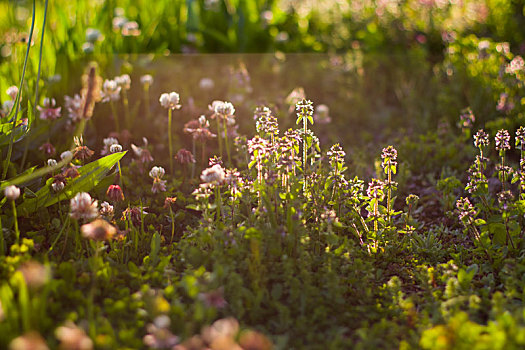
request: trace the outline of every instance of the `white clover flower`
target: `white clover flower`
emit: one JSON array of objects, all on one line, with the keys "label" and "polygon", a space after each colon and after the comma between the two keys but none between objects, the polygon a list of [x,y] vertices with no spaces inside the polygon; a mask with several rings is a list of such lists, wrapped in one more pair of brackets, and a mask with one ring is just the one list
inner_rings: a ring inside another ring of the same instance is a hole
[{"label": "white clover flower", "polygon": [[165,173],[165,169],[161,167],[155,166],[150,170],[149,175],[150,177],[154,179],[159,179],[163,177]]},{"label": "white clover flower", "polygon": [[49,167],[53,167],[57,165],[57,161],[54,159],[49,159],[47,160],[47,164]]},{"label": "white clover flower", "polygon": [[15,100],[19,90],[17,86],[10,86],[6,91],[6,93],[10,96],[12,100]]},{"label": "white clover flower", "polygon": [[106,241],[111,239],[115,236],[117,232],[115,227],[103,219],[96,219],[90,223],[82,225],[80,229],[83,237],[89,239],[97,241]]},{"label": "white clover flower", "polygon": [[223,182],[225,178],[225,172],[223,168],[222,168],[220,164],[215,164],[215,165],[202,171],[201,177],[200,177],[203,182],[209,184],[219,184]]},{"label": "white clover flower", "polygon": [[115,82],[116,82],[118,86],[125,90],[129,90],[130,88],[131,83],[131,79],[129,75],[127,74],[123,74],[125,75],[118,76],[115,78]]},{"label": "white clover flower", "polygon": [[331,122],[330,111],[330,110],[328,106],[324,104],[319,104],[321,105],[316,106],[314,116],[314,121],[320,124],[326,124]]},{"label": "white clover flower", "polygon": [[199,88],[207,91],[213,89],[215,85],[213,80],[209,78],[202,78],[199,82]]},{"label": "white clover flower", "polygon": [[214,111],[215,113],[225,117],[232,116],[233,116],[235,112],[235,108],[231,102],[223,101],[225,102],[219,101],[219,103],[215,103],[214,107]]},{"label": "white clover flower", "polygon": [[152,85],[153,81],[153,79],[152,75],[148,74],[141,76],[140,80],[141,84],[146,85]]},{"label": "white clover flower", "polygon": [[7,199],[13,201],[14,201],[19,198],[20,194],[20,189],[17,187],[13,185],[9,186],[7,186],[4,190],[4,194]]},{"label": "white clover flower", "polygon": [[14,101],[12,100],[5,100],[2,106],[2,112],[6,114],[10,114],[9,113],[12,109],[14,105]]},{"label": "white clover flower", "polygon": [[121,152],[123,148],[122,147],[120,144],[114,144],[112,145],[111,145],[109,149],[110,153],[116,153]]},{"label": "white clover flower", "polygon": [[204,115],[201,115],[198,119],[198,121],[201,127],[209,127],[209,122]]},{"label": "white clover flower", "polygon": [[63,152],[62,152],[60,156],[62,160],[66,159],[70,159],[73,158],[73,153],[70,151],[65,151]]},{"label": "white clover flower", "polygon": [[102,102],[115,101],[119,100],[121,88],[115,80],[110,80],[106,79],[103,84],[102,91]]},{"label": "white clover flower", "polygon": [[101,206],[100,211],[100,215],[108,217],[112,217],[114,214],[114,207],[111,205],[106,201],[102,202],[100,206]]},{"label": "white clover flower", "polygon": [[164,93],[160,96],[159,101],[162,107],[168,109],[180,109],[181,105],[179,104],[180,100],[180,98],[179,94],[175,92],[170,92],[172,93]]},{"label": "white clover flower", "polygon": [[117,139],[113,137],[108,137],[103,139],[104,146],[109,147],[112,145],[117,144],[119,143],[118,139]]},{"label": "white clover flower", "polygon": [[94,28],[87,28],[86,31],[86,35],[85,40],[88,42],[94,43],[95,42],[101,40],[102,36],[101,32],[98,29]]},{"label": "white clover flower", "polygon": [[93,53],[94,49],[94,47],[93,43],[89,42],[84,42],[82,46],[82,51],[85,53]]},{"label": "white clover flower", "polygon": [[79,121],[82,117],[83,112],[84,104],[83,98],[78,94],[75,94],[74,97],[66,96],[65,97],[65,107],[68,112],[68,116],[75,122]]},{"label": "white clover flower", "polygon": [[142,33],[137,22],[135,21],[129,21],[125,23],[124,24],[121,32],[123,36],[138,36]]},{"label": "white clover flower", "polygon": [[77,220],[80,219],[88,220],[95,219],[98,215],[98,204],[97,200],[93,200],[89,194],[85,192],[77,193],[75,197],[71,199],[70,204],[70,216]]},{"label": "white clover flower", "polygon": [[128,21],[126,17],[122,16],[115,16],[112,21],[113,29],[116,30],[121,30]]},{"label": "white clover flower", "polygon": [[59,182],[53,182],[51,185],[52,188],[54,192],[59,192],[63,190],[65,186],[65,183],[61,181],[57,181]]}]

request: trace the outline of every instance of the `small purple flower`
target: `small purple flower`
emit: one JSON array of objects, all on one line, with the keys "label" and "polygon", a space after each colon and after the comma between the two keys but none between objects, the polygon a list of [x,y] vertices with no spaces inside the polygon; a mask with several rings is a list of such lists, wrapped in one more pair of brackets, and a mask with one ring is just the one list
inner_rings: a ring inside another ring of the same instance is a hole
[{"label": "small purple flower", "polygon": [[55,120],[60,117],[61,109],[61,107],[54,107],[56,106],[56,102],[54,98],[48,99],[50,98],[44,98],[43,104],[42,108],[41,106],[37,106],[37,108],[40,112],[40,119],[45,120]]}]

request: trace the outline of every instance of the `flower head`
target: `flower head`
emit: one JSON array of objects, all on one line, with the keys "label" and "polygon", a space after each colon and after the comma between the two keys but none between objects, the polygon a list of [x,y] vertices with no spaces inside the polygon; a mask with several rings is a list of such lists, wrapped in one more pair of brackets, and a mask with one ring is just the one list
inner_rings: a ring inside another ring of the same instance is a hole
[{"label": "flower head", "polygon": [[134,224],[133,225],[137,226],[141,224],[141,217],[144,215],[149,214],[144,210],[148,208],[142,208],[142,210],[138,207],[128,207],[127,209],[123,211],[122,216],[122,220],[132,220],[130,221]]},{"label": "flower head", "polygon": [[11,186],[7,186],[4,190],[4,194],[5,196],[8,200],[14,201],[19,198],[20,194],[20,189],[17,187],[13,185],[9,185]]},{"label": "flower head", "polygon": [[372,198],[382,200],[384,196],[384,191],[385,183],[378,179],[372,179],[371,183],[370,181],[369,183],[367,191],[367,195]]},{"label": "flower head", "polygon": [[208,108],[213,108],[214,115],[211,117],[213,117],[217,116],[221,118],[225,118],[232,117],[233,116],[235,112],[235,108],[231,102],[223,101],[213,101],[211,106]]},{"label": "flower head", "polygon": [[162,107],[168,109],[172,109],[172,110],[181,108],[180,101],[180,95],[176,92],[173,92],[169,93],[164,93],[160,95],[159,101]]},{"label": "flower head", "polygon": [[13,101],[15,100],[17,95],[19,91],[18,87],[16,86],[10,86],[6,91],[6,92],[10,97]]},{"label": "flower head", "polygon": [[152,75],[148,74],[141,76],[140,80],[141,84],[148,87],[152,85],[153,81],[153,79]]},{"label": "flower head", "polygon": [[171,348],[179,342],[179,338],[172,333],[169,328],[171,322],[168,316],[164,315],[156,316],[152,324],[148,324],[147,328],[148,334],[144,336],[143,341],[145,345],[151,348],[156,349],[160,349]]},{"label": "flower head", "polygon": [[21,265],[19,269],[23,276],[27,286],[31,289],[38,289],[45,285],[49,280],[50,276],[50,272],[49,268],[36,261],[28,261]]},{"label": "flower head", "polygon": [[196,139],[203,141],[216,137],[217,135],[213,134],[208,128],[209,126],[209,122],[203,114],[198,120],[192,120],[186,123],[183,130],[186,134],[191,134],[195,140]]},{"label": "flower head", "polygon": [[50,98],[44,98],[43,102],[43,106],[37,106],[37,108],[40,112],[40,119],[45,120],[54,120],[60,117],[61,109],[61,107],[54,107],[56,106],[56,102],[54,98],[48,99]]},{"label": "flower head", "polygon": [[465,198],[461,197],[461,198],[457,200],[456,205],[458,212],[458,216],[460,220],[464,223],[467,223],[471,221],[475,217],[477,213],[474,207],[470,202],[468,198]]},{"label": "flower head", "polygon": [[510,150],[510,135],[508,131],[504,129],[500,129],[497,133],[495,137],[495,147],[497,151],[501,151]]},{"label": "flower head", "polygon": [[199,82],[199,88],[203,90],[210,90],[214,88],[214,84],[215,85],[213,80],[209,78],[202,78]]},{"label": "flower head", "polygon": [[45,341],[39,333],[31,331],[12,340],[9,345],[9,350],[50,350]]},{"label": "flower head", "polygon": [[150,177],[154,179],[157,178],[162,178],[165,174],[165,169],[161,167],[155,166],[150,170],[149,175]]},{"label": "flower head", "polygon": [[203,171],[200,178],[204,183],[209,184],[216,185],[220,184],[224,181],[225,175],[224,169],[222,168],[220,164],[216,164],[211,167],[204,170]]},{"label": "flower head", "polygon": [[60,349],[65,350],[92,350],[94,346],[93,341],[87,335],[84,330],[78,327],[72,322],[67,322],[66,324],[56,329],[55,334],[60,342]]},{"label": "flower head", "polygon": [[144,139],[143,137],[144,147],[139,147],[131,143],[131,147],[140,164],[144,164],[149,163],[153,161],[153,157],[151,155],[150,151],[147,149],[148,141],[145,137]]},{"label": "flower head", "polygon": [[100,153],[102,155],[106,155],[110,153],[110,148],[112,145],[119,144],[119,141],[114,137],[103,138],[103,144],[104,144],[103,148]]},{"label": "flower head", "polygon": [[122,145],[118,144],[113,144],[112,146],[111,144],[109,151],[110,149],[110,153],[116,153],[121,152],[123,148],[122,149]]},{"label": "flower head", "polygon": [[101,207],[99,211],[100,215],[110,219],[113,217],[114,213],[114,207],[107,202],[105,201],[101,203],[100,207]]},{"label": "flower head", "polygon": [[177,160],[180,164],[184,164],[195,163],[196,161],[192,153],[188,150],[184,149],[180,149],[175,156]]},{"label": "flower head", "polygon": [[334,144],[327,153],[329,160],[330,165],[335,168],[338,164],[344,162],[344,157],[345,159],[346,154],[342,148],[339,144]]},{"label": "flower head", "polygon": [[114,79],[118,86],[123,90],[129,90],[130,88],[131,83],[131,79],[129,75],[127,74],[123,74],[125,75],[118,76]]},{"label": "flower head", "polygon": [[142,33],[137,22],[135,21],[128,21],[123,24],[121,32],[123,36],[138,36]]},{"label": "flower head", "polygon": [[109,199],[113,202],[117,202],[125,200],[123,192],[120,186],[118,185],[110,185],[107,190],[106,194]]},{"label": "flower head", "polygon": [[518,75],[518,73],[525,70],[525,63],[524,59],[520,56],[517,56],[513,58],[513,59],[505,68],[505,72],[508,74],[514,75]]},{"label": "flower head", "polygon": [[474,143],[475,147],[479,147],[477,148],[488,146],[490,142],[489,137],[489,135],[482,129],[480,129],[474,136]]},{"label": "flower head", "polygon": [[78,122],[82,118],[82,114],[84,107],[84,100],[79,94],[75,94],[75,96],[71,97],[68,96],[64,97],[65,102],[64,104],[66,107],[68,117],[74,122]]},{"label": "flower head", "polygon": [[76,123],[82,119],[82,115],[84,111],[84,99],[78,94],[74,94],[76,95],[72,97],[66,96],[64,98],[65,102],[64,103],[65,106],[67,111],[67,115],[72,121]]},{"label": "flower head", "polygon": [[470,107],[469,107],[465,109],[464,109],[460,115],[460,119],[459,124],[460,128],[465,129],[471,129],[475,121],[475,117]]},{"label": "flower head", "polygon": [[315,122],[321,124],[327,124],[331,122],[332,120],[330,116],[330,110],[328,106],[324,104],[319,104],[321,105],[316,106],[314,115],[313,116]]},{"label": "flower head", "polygon": [[102,89],[102,102],[115,101],[116,101],[120,99],[120,95],[121,87],[115,80],[110,80],[106,79],[103,84]]},{"label": "flower head", "polygon": [[89,194],[85,192],[77,193],[75,197],[71,199],[70,204],[70,215],[75,219],[92,220],[98,217],[98,209],[97,204],[99,203],[95,200],[93,200]]},{"label": "flower head", "polygon": [[95,28],[87,28],[86,31],[85,39],[87,42],[94,43],[100,40],[102,40],[103,37],[100,31],[101,30],[99,30]]},{"label": "flower head", "polygon": [[83,140],[82,136],[78,137],[74,136],[74,142],[76,146],[73,153],[73,158],[80,160],[85,160],[90,158],[94,153],[94,151],[93,151],[83,144]]},{"label": "flower head", "polygon": [[153,180],[153,184],[151,189],[152,193],[156,193],[166,191],[166,180],[162,180],[163,175],[164,177],[165,172],[164,168],[156,166],[155,166],[150,170],[149,175]]},{"label": "flower head", "polygon": [[105,220],[101,219],[97,219],[89,223],[81,226],[81,232],[83,237],[89,239],[97,241],[105,241],[109,240],[115,236],[116,232],[116,228]]}]

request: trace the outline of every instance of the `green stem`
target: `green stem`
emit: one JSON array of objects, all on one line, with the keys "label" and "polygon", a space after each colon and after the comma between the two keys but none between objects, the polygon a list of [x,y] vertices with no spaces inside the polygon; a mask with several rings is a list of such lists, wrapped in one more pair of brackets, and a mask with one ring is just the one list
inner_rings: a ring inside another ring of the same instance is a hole
[{"label": "green stem", "polygon": [[1,219],[1,215],[0,218],[0,256],[3,256],[5,253],[4,238],[3,231],[3,227]]},{"label": "green stem", "polygon": [[173,170],[174,172],[173,165],[173,160],[172,131],[172,108],[168,109],[168,134],[169,148],[170,172],[173,176]]},{"label": "green stem", "polygon": [[64,231],[69,229],[70,221],[70,216],[68,215],[62,228],[59,232],[58,234],[47,253],[48,254],[53,251],[54,248],[57,243],[62,235]]},{"label": "green stem", "polygon": [[225,142],[225,146],[227,153],[228,161],[228,165],[231,166],[231,160],[229,144],[228,139],[227,129],[226,118],[223,119],[223,123]]},{"label": "green stem", "polygon": [[[197,157],[196,152],[196,141],[194,137],[192,137],[192,148],[193,156],[196,157]],[[191,175],[192,180],[194,179],[195,173],[195,169],[196,165],[194,161],[192,164]]]},{"label": "green stem", "polygon": [[110,101],[110,105],[112,113],[114,118],[116,131],[118,133],[120,133],[120,129],[118,115],[116,109],[116,108],[113,101],[111,99]]},{"label": "green stem", "polygon": [[220,117],[216,116],[217,128],[217,137],[219,145],[219,147],[221,158],[223,157],[223,150],[221,138],[220,127],[220,123],[219,118]]},{"label": "green stem", "polygon": [[391,188],[392,184],[391,177],[391,173],[390,162],[388,162],[388,171],[387,169],[388,179],[387,198],[387,219],[389,223],[390,225],[391,223]]},{"label": "green stem", "polygon": [[14,222],[14,226],[16,238],[16,243],[19,244],[20,242],[20,233],[18,225],[17,214],[16,205],[14,200],[11,200],[12,209],[13,213]]},{"label": "green stem", "polygon": [[170,205],[170,209],[171,227],[171,233],[170,246],[173,242],[173,240],[175,231],[175,227],[173,211]]},{"label": "green stem", "polygon": [[121,188],[123,188],[123,183],[121,170],[120,161],[121,160],[117,161],[117,165],[119,177],[119,183]]},{"label": "green stem", "polygon": [[149,91],[149,87],[147,84],[144,89],[146,105],[146,115],[148,119],[149,121],[151,116],[150,113],[150,100]]},{"label": "green stem", "polygon": [[48,0],[45,1],[44,13],[41,38],[39,52],[39,60],[37,76],[35,91],[35,100],[33,108],[33,112],[35,116],[36,114],[36,109],[39,99],[39,83],[41,72],[41,65],[43,53],[44,36],[45,32],[45,28],[47,17]]},{"label": "green stem", "polygon": [[126,127],[129,131],[131,128],[131,118],[129,108],[129,103],[126,90],[124,88],[122,92],[123,100],[123,104],[124,106],[125,116]]},{"label": "green stem", "polygon": [[31,26],[29,35],[28,40],[27,48],[23,66],[22,75],[19,88],[19,91],[15,100],[15,105],[13,108],[15,109],[15,113],[13,118],[12,127],[9,143],[7,154],[3,167],[2,180],[6,179],[8,168],[9,167],[13,149],[15,129],[20,105],[20,97],[22,93],[23,83],[24,81],[27,64],[33,34],[34,28],[36,9],[36,0],[33,0],[33,9]]},{"label": "green stem", "polygon": [[217,219],[218,221],[222,220],[222,199],[220,195],[220,189],[218,185],[216,185],[215,188],[215,199],[217,211]]},{"label": "green stem", "polygon": [[307,183],[307,173],[306,169],[307,163],[307,124],[308,120],[304,115],[303,118],[303,175],[304,179],[303,184],[303,195],[306,195]]}]

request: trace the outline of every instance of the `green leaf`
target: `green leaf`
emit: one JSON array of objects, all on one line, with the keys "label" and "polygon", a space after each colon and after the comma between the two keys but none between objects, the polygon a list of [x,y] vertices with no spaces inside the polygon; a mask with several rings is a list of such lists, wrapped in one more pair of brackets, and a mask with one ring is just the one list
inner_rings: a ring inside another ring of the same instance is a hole
[{"label": "green leaf", "polygon": [[161,240],[159,232],[155,232],[152,238],[151,243],[151,248],[150,257],[153,266],[156,266],[158,261],[158,254],[160,251],[160,246]]},{"label": "green leaf", "polygon": [[493,224],[489,224],[489,233],[493,234],[492,242],[494,245],[498,245],[503,246],[506,244],[506,229],[504,224],[500,223],[491,223]]},{"label": "green leaf", "polygon": [[103,180],[106,175],[115,164],[125,155],[127,151],[123,152],[115,153],[102,158],[88,164],[78,169],[79,173],[78,177],[71,179],[62,191],[58,193],[54,193],[50,188],[51,178],[40,190],[36,192],[36,198],[30,198],[25,200],[18,208],[20,214],[26,216],[43,207],[47,207],[60,201],[70,199],[75,196],[78,192],[87,192],[94,188],[99,182]]}]

